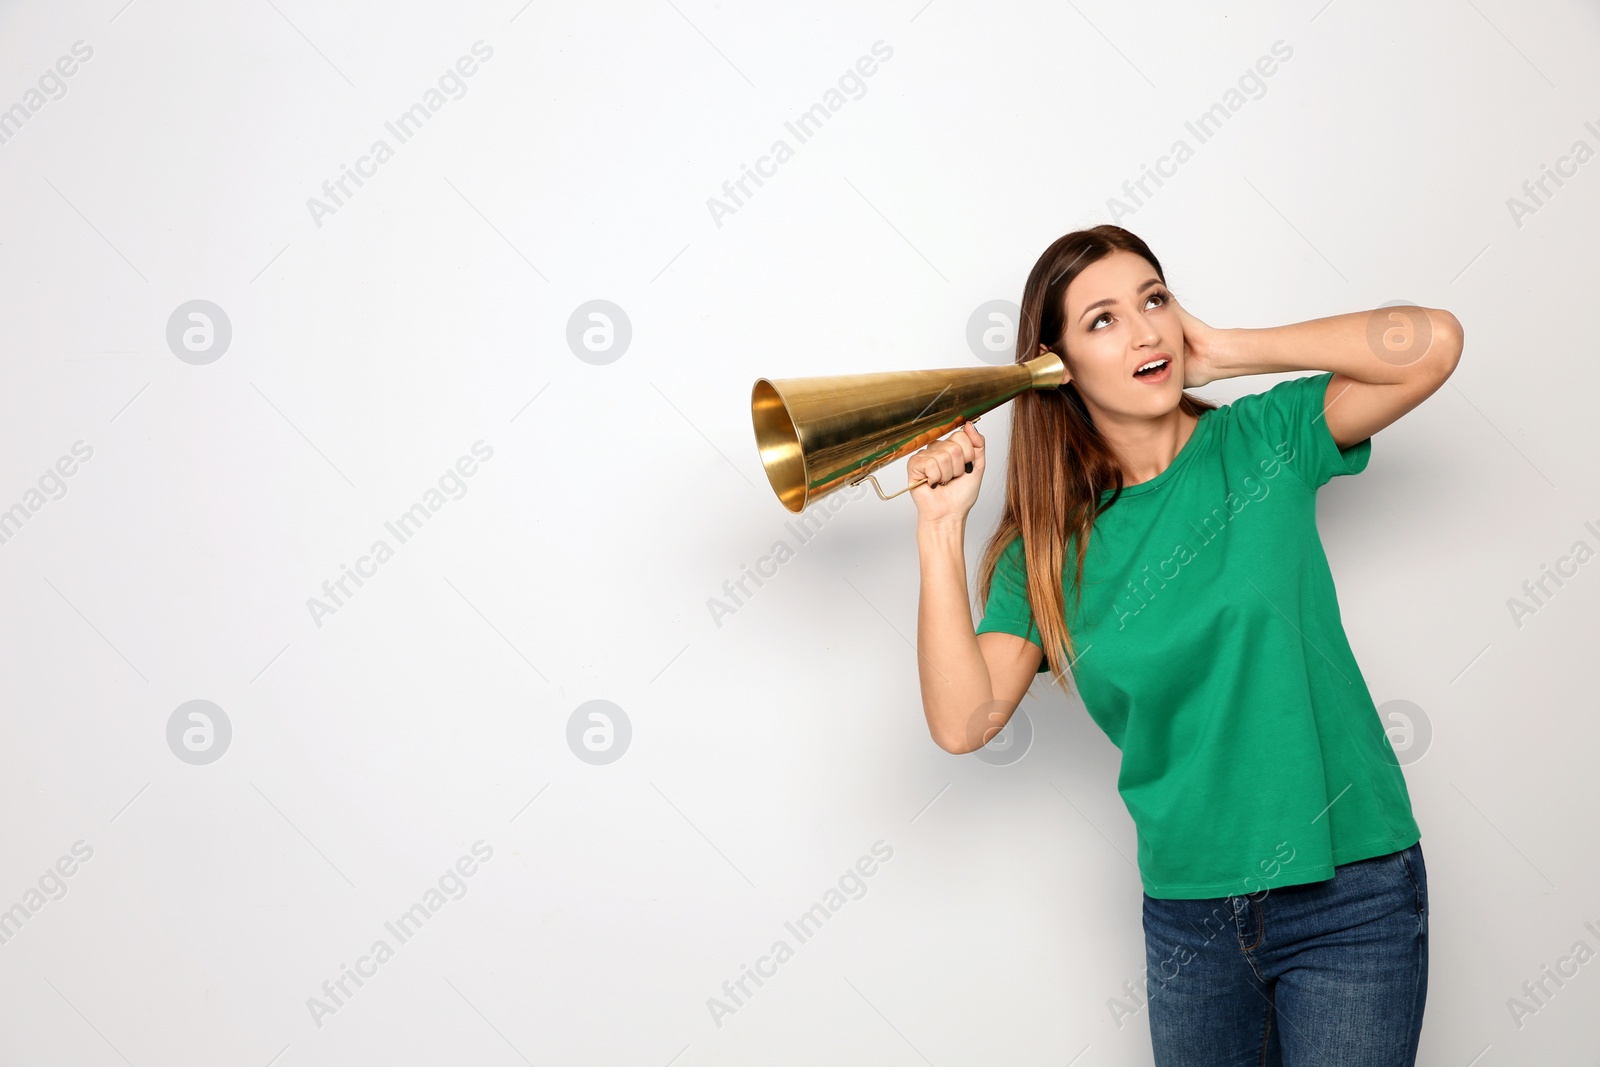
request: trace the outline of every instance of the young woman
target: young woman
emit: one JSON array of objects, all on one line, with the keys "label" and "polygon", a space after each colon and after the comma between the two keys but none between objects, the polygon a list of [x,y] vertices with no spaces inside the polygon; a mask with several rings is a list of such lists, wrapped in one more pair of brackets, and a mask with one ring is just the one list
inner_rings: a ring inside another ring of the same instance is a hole
[{"label": "young woman", "polygon": [[[1147,1015],[1158,1065],[1280,1064],[1397,1067],[1414,1063],[1427,990],[1427,872],[1403,776],[1346,637],[1315,519],[1316,489],[1368,465],[1372,435],[1420,404],[1452,374],[1462,350],[1462,326],[1447,310],[1392,307],[1265,329],[1212,329],[1186,312],[1167,289],[1160,263],[1141,239],[1116,225],[1067,233],[1048,248],[1026,279],[1016,360],[1054,351],[1068,370],[1059,390],[1025,392],[1014,400],[1003,513],[979,565],[983,620],[972,626],[962,542],[985,469],[984,439],[970,423],[908,458],[908,479],[929,478],[915,490],[922,588],[917,629],[921,691],[930,734],[949,753],[973,752],[1003,727],[1039,672],[1070,673],[1087,711],[1122,752],[1118,789],[1136,825],[1147,958]],[[1229,376],[1317,370],[1220,407],[1183,392]]]}]

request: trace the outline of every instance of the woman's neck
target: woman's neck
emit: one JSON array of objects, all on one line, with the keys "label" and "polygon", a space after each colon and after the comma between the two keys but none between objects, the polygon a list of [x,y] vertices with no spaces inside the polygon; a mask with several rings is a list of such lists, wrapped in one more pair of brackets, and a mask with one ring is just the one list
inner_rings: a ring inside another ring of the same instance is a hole
[{"label": "woman's neck", "polygon": [[1097,419],[1097,426],[1120,460],[1124,475],[1124,485],[1129,487],[1152,480],[1168,468],[1191,437],[1198,423],[1198,417],[1175,408],[1165,416],[1121,422],[1111,419],[1102,422]]}]

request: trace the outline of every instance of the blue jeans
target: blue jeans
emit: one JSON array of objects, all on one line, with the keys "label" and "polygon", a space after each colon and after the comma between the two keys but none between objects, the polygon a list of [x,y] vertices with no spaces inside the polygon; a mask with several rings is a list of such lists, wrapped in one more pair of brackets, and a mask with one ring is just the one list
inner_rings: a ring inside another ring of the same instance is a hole
[{"label": "blue jeans", "polygon": [[1405,850],[1337,866],[1333,879],[1268,889],[1246,896],[1180,900],[1144,897],[1143,914],[1147,959],[1148,1016],[1157,1067],[1414,1067],[1426,996],[1428,967],[1426,871],[1419,841]]}]

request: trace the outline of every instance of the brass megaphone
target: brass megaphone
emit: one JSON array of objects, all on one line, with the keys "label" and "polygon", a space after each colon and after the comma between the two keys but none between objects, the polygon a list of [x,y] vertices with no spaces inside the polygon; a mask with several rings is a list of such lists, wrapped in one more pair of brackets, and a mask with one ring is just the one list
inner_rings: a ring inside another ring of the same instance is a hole
[{"label": "brass megaphone", "polygon": [[1046,353],[1023,363],[989,368],[959,368],[755,381],[752,392],[752,415],[757,446],[769,481],[783,506],[797,514],[815,500],[838,489],[870,479],[880,498],[886,501],[926,482],[925,477],[886,497],[871,471],[918,449],[1028,390],[1057,388],[1065,382],[1065,365],[1056,354]]}]

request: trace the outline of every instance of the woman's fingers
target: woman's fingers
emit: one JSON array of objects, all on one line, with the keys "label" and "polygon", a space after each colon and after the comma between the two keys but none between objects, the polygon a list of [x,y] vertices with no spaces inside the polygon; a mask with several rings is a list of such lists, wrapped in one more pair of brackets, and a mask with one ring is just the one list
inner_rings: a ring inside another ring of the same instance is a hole
[{"label": "woman's fingers", "polygon": [[953,478],[955,466],[947,450],[939,447],[939,443],[935,442],[926,447],[919,455],[920,461],[916,464],[921,475],[926,477],[930,487],[947,482]]},{"label": "woman's fingers", "polygon": [[964,453],[965,457],[965,471],[970,474],[977,465],[981,465],[984,455],[985,441],[972,422],[963,424],[963,433],[957,435],[965,445]]},{"label": "woman's fingers", "polygon": [[929,447],[936,450],[944,481],[949,481],[973,470],[973,461],[976,454],[974,447],[965,433],[956,433],[950,438],[936,442]]},{"label": "woman's fingers", "polygon": [[949,437],[931,443],[913,458],[914,466],[907,469],[914,472],[911,479],[927,476],[929,486],[947,483],[964,474],[973,472],[977,462],[981,459],[984,440],[971,422],[965,424]]}]

